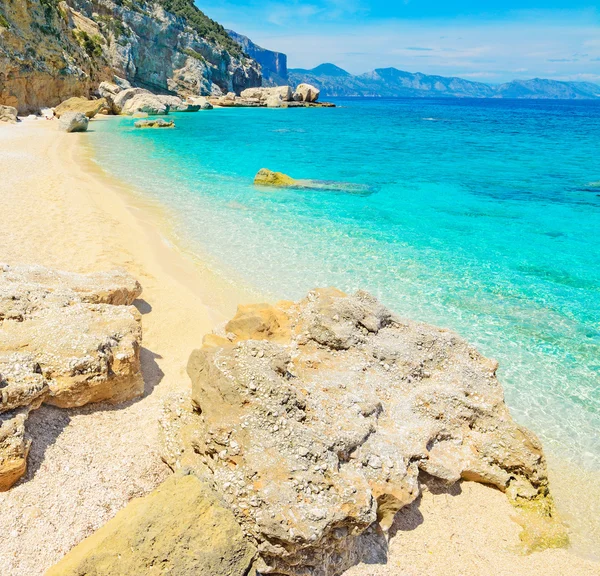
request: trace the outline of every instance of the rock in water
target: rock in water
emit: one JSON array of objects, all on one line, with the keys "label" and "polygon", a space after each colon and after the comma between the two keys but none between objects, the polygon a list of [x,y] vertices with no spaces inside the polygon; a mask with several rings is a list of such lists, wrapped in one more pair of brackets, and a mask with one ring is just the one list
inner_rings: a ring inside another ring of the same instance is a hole
[{"label": "rock in water", "polygon": [[37,408],[44,402],[65,408],[81,406],[93,402],[105,401],[116,403],[142,395],[144,385],[140,365],[141,327],[139,313],[130,304],[142,293],[139,283],[123,272],[101,273],[86,275],[59,272],[36,266],[4,266],[0,267],[0,426],[0,490],[6,490],[24,473],[30,441],[25,434],[25,421],[30,411]]},{"label": "rock in water", "polygon": [[193,411],[180,404],[166,410],[164,419],[165,459],[173,468],[191,467],[210,479],[227,500],[247,535],[256,540],[261,558],[260,572],[300,576],[336,576],[362,558],[360,535],[378,523],[384,531],[390,527],[396,512],[416,499],[420,493],[419,472],[425,472],[450,484],[466,478],[496,486],[517,503],[544,503],[546,519],[553,514],[541,444],[532,433],[512,421],[496,376],[497,362],[485,358],[453,332],[399,318],[364,291],[350,297],[334,289],[312,291],[301,302],[240,307],[236,316],[220,331],[205,338],[202,348],[191,353],[187,369],[192,382]]},{"label": "rock in water", "polygon": [[68,112],[80,112],[90,119],[97,115],[101,110],[107,106],[107,102],[104,98],[97,100],[89,100],[85,98],[73,97],[59,104],[55,109],[55,115],[59,118],[64,114]]},{"label": "rock in water", "polygon": [[89,121],[83,112],[65,112],[59,120],[59,127],[60,129],[69,133],[74,132],[84,132],[88,130]]},{"label": "rock in water", "polygon": [[296,185],[296,181],[292,178],[280,172],[275,172],[264,168],[259,170],[255,177],[254,182],[255,185],[281,187],[290,187]]},{"label": "rock in water", "polygon": [[134,126],[137,128],[168,128],[175,127],[174,121],[168,121],[161,119],[157,119],[153,120],[142,120],[135,122]]},{"label": "rock in water", "polygon": [[301,102],[317,102],[321,91],[314,86],[306,83],[301,83],[296,89],[294,93],[293,100]]},{"label": "rock in water", "polygon": [[18,119],[17,118],[18,110],[14,107],[10,106],[6,106],[0,105],[0,122],[9,123],[16,123]]},{"label": "rock in water", "polygon": [[245,538],[234,516],[218,499],[209,487],[193,475],[174,475],[146,497],[133,500],[103,527],[76,547],[56,565],[46,572],[46,576],[127,576],[131,575],[158,576],[169,574],[176,576],[251,576],[255,574],[253,567],[256,550]]}]

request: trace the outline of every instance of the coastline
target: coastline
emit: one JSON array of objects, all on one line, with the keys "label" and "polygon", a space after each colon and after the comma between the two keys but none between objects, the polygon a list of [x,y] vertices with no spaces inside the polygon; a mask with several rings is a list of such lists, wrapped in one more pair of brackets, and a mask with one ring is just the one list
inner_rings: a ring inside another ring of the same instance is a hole
[{"label": "coastline", "polygon": [[[143,365],[147,394],[140,400],[116,407],[92,406],[62,413],[45,406],[30,418],[45,440],[33,447],[27,476],[8,493],[0,494],[0,530],[12,536],[0,553],[2,574],[40,574],[73,546],[115,514],[132,497],[151,491],[169,472],[158,457],[158,416],[163,398],[190,385],[184,370],[190,351],[201,344],[202,336],[232,313],[238,303],[259,300],[253,289],[228,282],[170,240],[168,218],[163,208],[144,199],[105,173],[91,160],[85,134],[59,134],[55,122],[34,121],[0,128],[3,160],[10,165],[1,185],[0,205],[3,215],[3,232],[0,236],[0,259],[5,262],[34,263],[81,272],[123,267],[139,279],[145,289],[138,307],[143,315],[144,340]],[[387,566],[356,566],[348,574],[354,576],[404,574],[598,574],[599,565],[576,556],[569,550],[549,550],[529,556],[517,555],[519,526],[510,518],[515,513],[502,493],[475,483],[463,483],[458,489],[436,493],[426,491],[419,503],[398,515],[396,538],[392,538]],[[83,437],[93,445],[80,445]]]}]

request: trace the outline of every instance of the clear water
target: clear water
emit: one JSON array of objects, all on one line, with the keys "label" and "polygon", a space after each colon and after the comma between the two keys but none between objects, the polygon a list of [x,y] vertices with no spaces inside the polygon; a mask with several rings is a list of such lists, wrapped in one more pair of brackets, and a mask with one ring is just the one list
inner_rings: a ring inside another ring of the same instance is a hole
[{"label": "clear water", "polygon": [[[95,124],[91,137],[98,162],[107,170],[167,205],[176,217],[178,234],[211,258],[218,267],[243,278],[272,297],[297,298],[315,286],[335,285],[347,291],[365,287],[402,315],[454,329],[502,365],[499,374],[514,417],[537,432],[549,450],[593,471],[600,468],[600,103],[589,102],[439,100],[339,100],[337,109],[278,110],[228,109],[176,116],[176,130],[134,130],[131,118]],[[365,195],[317,190],[266,190],[253,187],[253,175],[263,166],[294,176],[365,184],[372,193]]]}]

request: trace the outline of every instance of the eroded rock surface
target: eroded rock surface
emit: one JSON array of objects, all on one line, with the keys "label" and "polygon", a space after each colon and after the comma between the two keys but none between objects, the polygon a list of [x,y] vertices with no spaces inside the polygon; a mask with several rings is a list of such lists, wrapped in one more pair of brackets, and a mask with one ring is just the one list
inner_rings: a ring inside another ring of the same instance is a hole
[{"label": "eroded rock surface", "polygon": [[240,307],[237,314],[221,331],[206,337],[202,347],[191,354],[187,370],[192,382],[191,404],[184,396],[166,406],[162,421],[165,443],[165,459],[173,468],[190,467],[211,480],[228,503],[247,535],[256,542],[261,558],[260,572],[298,576],[330,576],[340,574],[362,556],[360,535],[377,525],[385,532],[391,525],[396,511],[415,500],[420,492],[419,475],[421,471],[450,484],[462,479],[484,482],[505,491],[515,503],[543,503],[541,516],[553,516],[544,456],[538,438],[511,419],[496,375],[497,363],[484,357],[453,332],[399,318],[363,291],[352,296],[330,289],[313,291],[301,302]]},{"label": "eroded rock surface", "polygon": [[89,119],[83,112],[73,112],[69,111],[62,114],[62,115],[59,121],[59,129],[60,129],[68,133],[79,132],[86,132],[89,125]]},{"label": "eroded rock surface", "polygon": [[107,106],[107,101],[103,98],[96,100],[89,100],[85,98],[73,97],[66,100],[57,106],[54,111],[56,116],[59,118],[64,114],[70,112],[81,112],[89,119],[95,117],[101,110]]},{"label": "eroded rock surface", "polygon": [[24,473],[30,441],[26,438],[25,423],[28,413],[44,402],[65,408],[82,406],[91,402],[107,401],[116,403],[141,395],[143,388],[140,364],[141,327],[139,313],[130,305],[141,293],[140,284],[124,272],[101,273],[85,275],[60,272],[37,266],[16,266],[0,265],[0,434],[0,489],[7,489]]},{"label": "eroded rock surface", "polygon": [[209,486],[192,475],[174,475],[148,496],[134,500],[103,527],[76,547],[56,565],[47,572],[46,576],[127,576],[131,575],[160,576],[167,574],[175,576],[252,576],[256,549],[245,538],[233,514],[219,500]]}]

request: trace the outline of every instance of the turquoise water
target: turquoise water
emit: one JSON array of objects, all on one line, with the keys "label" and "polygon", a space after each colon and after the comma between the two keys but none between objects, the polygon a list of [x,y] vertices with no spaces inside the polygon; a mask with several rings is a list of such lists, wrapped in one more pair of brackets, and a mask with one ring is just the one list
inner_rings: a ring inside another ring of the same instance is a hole
[{"label": "turquoise water", "polygon": [[[437,100],[337,100],[339,108],[295,110],[227,109],[176,116],[175,130],[134,130],[130,118],[95,124],[91,138],[99,164],[170,208],[177,222],[177,234],[227,274],[238,276],[275,298],[297,298],[315,286],[335,285],[345,290],[368,289],[401,315],[454,329],[502,365],[499,372],[513,416],[539,434],[550,451],[593,470],[600,470],[600,143],[600,105],[592,102]],[[282,171],[295,177],[351,182],[369,194],[314,190],[266,190],[253,187],[252,178],[261,166]]]}]

